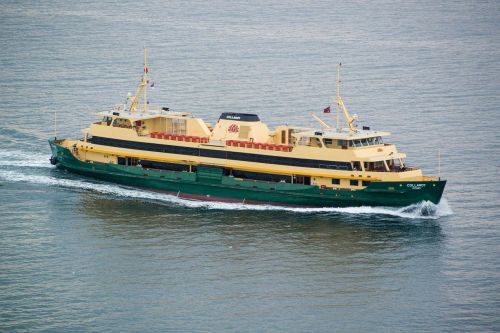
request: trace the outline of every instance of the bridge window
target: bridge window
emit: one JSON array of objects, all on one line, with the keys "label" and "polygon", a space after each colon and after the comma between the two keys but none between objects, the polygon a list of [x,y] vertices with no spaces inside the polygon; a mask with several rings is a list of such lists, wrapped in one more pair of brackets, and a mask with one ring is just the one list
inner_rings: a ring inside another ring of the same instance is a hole
[{"label": "bridge window", "polygon": [[112,123],[112,117],[108,117],[106,116],[104,117],[103,118],[102,123],[106,123],[107,127],[108,126]]},{"label": "bridge window", "polygon": [[337,146],[342,147],[342,149],[347,149],[348,146],[352,146],[352,145],[351,141],[345,140],[337,140]]},{"label": "bridge window", "polygon": [[385,166],[383,161],[378,161],[376,162],[366,162],[364,163],[365,171],[373,171],[382,172],[386,171]]},{"label": "bridge window", "polygon": [[349,141],[349,145],[353,147],[361,147],[374,145],[383,144],[382,138],[379,135],[378,137],[374,137],[358,139],[353,140]]},{"label": "bridge window", "polygon": [[321,148],[322,146],[321,140],[319,138],[315,137],[311,137],[310,140],[310,145],[313,147],[317,147]]},{"label": "bridge window", "polygon": [[324,139],[323,140],[324,146],[327,148],[334,148],[334,140],[332,139],[326,138]]}]

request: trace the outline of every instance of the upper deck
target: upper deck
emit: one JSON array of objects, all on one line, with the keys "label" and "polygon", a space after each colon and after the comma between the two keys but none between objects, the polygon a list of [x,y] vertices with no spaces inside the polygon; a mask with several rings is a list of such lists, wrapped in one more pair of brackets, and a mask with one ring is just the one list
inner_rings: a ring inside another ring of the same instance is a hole
[{"label": "upper deck", "polygon": [[[416,177],[421,175],[420,170],[406,167],[403,160],[407,156],[397,151],[396,145],[384,143],[383,138],[388,137],[389,132],[371,130],[368,128],[358,129],[356,124],[357,116],[351,117],[339,94],[337,97],[338,115],[342,109],[347,127],[341,128],[337,115],[337,125],[334,129],[314,114],[313,116],[321,125],[321,129],[284,125],[271,129],[255,114],[223,112],[213,126],[202,119],[193,116],[187,112],[175,112],[166,107],[154,108],[150,105],[146,95],[148,84],[146,68],[143,77],[135,96],[129,96],[127,103],[110,110],[97,113],[102,119],[84,130],[85,141],[99,145],[113,142],[114,151],[124,154],[139,154],[126,149],[147,151],[147,158],[170,158],[161,154],[180,155],[171,157],[192,163],[225,164],[236,161],[239,167],[256,168],[256,164],[273,164],[274,172],[301,172],[311,174],[306,168],[324,169],[337,175],[344,171],[349,174],[355,172],[385,178],[376,173],[405,173],[404,177]],[[142,95],[144,103],[139,103]]]}]

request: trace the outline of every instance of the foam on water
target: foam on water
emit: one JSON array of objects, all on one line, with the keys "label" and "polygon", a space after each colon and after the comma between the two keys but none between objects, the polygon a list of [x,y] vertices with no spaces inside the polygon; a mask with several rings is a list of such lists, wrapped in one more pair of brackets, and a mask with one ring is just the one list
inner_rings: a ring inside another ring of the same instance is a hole
[{"label": "foam on water", "polygon": [[422,202],[401,208],[379,207],[364,206],[358,207],[337,208],[333,207],[313,208],[305,208],[285,207],[266,205],[256,205],[236,203],[210,202],[196,201],[184,199],[171,195],[144,190],[135,189],[114,184],[110,184],[104,183],[53,177],[52,176],[28,174],[15,171],[4,170],[0,170],[0,178],[10,182],[24,182],[84,190],[94,191],[105,194],[109,194],[121,197],[159,201],[192,208],[201,208],[221,210],[247,210],[266,211],[273,210],[287,211],[299,213],[333,213],[356,214],[387,215],[405,218],[415,219],[426,218],[433,219],[452,214],[452,211],[445,199],[442,199],[440,203],[436,205],[430,202]]},{"label": "foam on water", "polygon": [[51,168],[52,166],[49,161],[50,157],[50,153],[44,154],[36,152],[30,152],[15,150],[2,150],[0,153],[0,167],[3,166],[31,167],[38,168]]}]

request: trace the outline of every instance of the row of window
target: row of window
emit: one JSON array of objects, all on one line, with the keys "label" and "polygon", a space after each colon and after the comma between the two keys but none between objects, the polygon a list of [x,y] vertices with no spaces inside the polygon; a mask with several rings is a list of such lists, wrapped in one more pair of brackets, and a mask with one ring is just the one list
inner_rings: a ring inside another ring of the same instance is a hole
[{"label": "row of window", "polygon": [[247,153],[231,152],[222,150],[208,149],[202,149],[191,147],[186,147],[170,145],[157,144],[122,140],[93,136],[89,141],[96,144],[124,148],[175,154],[209,157],[214,158],[252,162],[271,164],[325,169],[346,170],[352,170],[351,163],[347,162],[334,161],[316,160],[273,156]]},{"label": "row of window", "polygon": [[[222,174],[226,176],[232,176],[238,178],[253,180],[272,182],[282,182],[298,184],[311,185],[311,177],[305,176],[295,176],[275,174],[257,172],[225,168],[211,167],[203,166],[204,169],[208,168],[221,169]],[[187,172],[197,172],[198,166],[181,164],[161,162],[127,157],[118,157],[118,165],[136,166],[140,166],[144,168],[168,171]],[[359,180],[350,180],[350,186],[359,186]],[[340,179],[336,178],[332,178],[332,184],[336,185],[340,185]],[[362,186],[368,186],[371,181],[362,181]]]},{"label": "row of window", "polygon": [[349,146],[354,147],[361,147],[366,146],[383,144],[383,142],[382,137],[378,136],[379,137],[375,137],[367,138],[363,139],[349,140]]},{"label": "row of window", "polygon": [[379,137],[374,137],[361,139],[351,140],[336,140],[329,138],[324,138],[322,142],[320,138],[314,137],[301,137],[297,142],[298,145],[303,145],[317,147],[338,148],[357,147],[361,147],[375,145],[383,144],[382,137],[378,136]]},{"label": "row of window", "polygon": [[[359,180],[355,180],[351,179],[350,182],[350,186],[359,186]],[[335,185],[340,185],[340,179],[336,178],[333,178],[332,180],[332,184]],[[362,182],[362,186],[367,186],[372,182],[363,180]]]}]

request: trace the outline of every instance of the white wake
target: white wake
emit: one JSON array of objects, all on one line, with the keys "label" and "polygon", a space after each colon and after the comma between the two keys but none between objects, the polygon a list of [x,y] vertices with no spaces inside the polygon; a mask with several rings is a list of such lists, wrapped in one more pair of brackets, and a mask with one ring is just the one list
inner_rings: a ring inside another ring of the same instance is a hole
[{"label": "white wake", "polygon": [[244,210],[267,211],[287,211],[306,214],[317,213],[367,214],[374,215],[388,215],[398,217],[414,219],[435,219],[440,217],[449,215],[453,213],[446,200],[442,199],[438,205],[428,202],[422,202],[401,208],[379,207],[364,206],[360,207],[334,208],[335,207],[313,208],[303,208],[285,207],[266,205],[256,205],[236,203],[208,202],[190,200],[179,198],[175,196],[151,191],[130,188],[111,183],[103,183],[84,180],[76,180],[43,175],[28,174],[10,170],[0,170],[0,179],[10,182],[22,182],[91,191],[112,195],[119,197],[158,201],[170,203],[176,205],[194,208],[202,208],[218,210]]},{"label": "white wake", "polygon": [[51,168],[52,166],[49,161],[51,154],[47,145],[47,153],[40,153],[36,151],[32,151],[28,152],[27,151],[5,150],[0,150],[0,166],[32,167],[37,168]]}]

